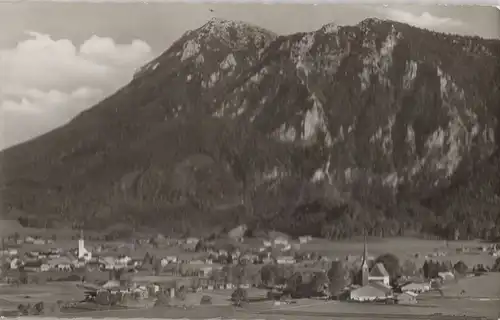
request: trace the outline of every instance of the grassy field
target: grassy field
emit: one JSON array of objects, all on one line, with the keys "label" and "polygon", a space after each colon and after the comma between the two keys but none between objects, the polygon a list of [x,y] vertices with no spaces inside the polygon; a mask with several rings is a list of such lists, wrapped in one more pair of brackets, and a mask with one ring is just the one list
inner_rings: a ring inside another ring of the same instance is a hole
[{"label": "grassy field", "polygon": [[68,314],[66,318],[92,319],[115,318],[152,318],[175,319],[220,319],[220,317],[229,318],[233,318],[236,313],[232,306],[209,306],[205,307],[199,306],[200,307],[189,308],[185,310],[181,308],[165,307],[159,307],[147,309],[129,310],[98,311],[90,312],[84,312],[72,314]]},{"label": "grassy field", "polygon": [[22,285],[18,287],[12,286],[3,286],[0,290],[0,310],[10,310],[17,309],[18,304],[28,304],[26,303],[34,304],[42,301],[48,304],[55,303],[59,300],[66,301],[81,301],[84,297],[82,291],[76,287],[76,283],[64,282],[59,283],[51,283],[40,285]]}]

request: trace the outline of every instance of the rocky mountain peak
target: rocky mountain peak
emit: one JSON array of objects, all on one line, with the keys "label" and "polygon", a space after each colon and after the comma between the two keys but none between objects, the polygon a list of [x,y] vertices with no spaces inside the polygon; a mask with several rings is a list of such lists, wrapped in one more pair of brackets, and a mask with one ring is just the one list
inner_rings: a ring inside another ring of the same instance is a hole
[{"label": "rocky mountain peak", "polygon": [[220,18],[212,18],[203,26],[189,33],[193,37],[189,40],[199,43],[207,43],[214,39],[220,41],[235,50],[239,50],[243,49],[247,46],[255,45],[259,46],[266,45],[277,37],[275,33],[254,25],[240,21],[228,20]]},{"label": "rocky mountain peak", "polygon": [[339,27],[339,26],[337,23],[333,22],[326,24],[322,26],[319,30],[320,32],[327,33],[334,33],[338,31]]}]

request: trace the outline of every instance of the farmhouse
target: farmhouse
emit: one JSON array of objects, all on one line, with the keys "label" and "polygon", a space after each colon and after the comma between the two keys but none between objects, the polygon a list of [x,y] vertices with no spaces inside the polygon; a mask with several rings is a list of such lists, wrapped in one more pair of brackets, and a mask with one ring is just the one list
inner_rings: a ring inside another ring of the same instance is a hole
[{"label": "farmhouse", "polygon": [[390,280],[389,275],[386,269],[382,263],[377,263],[371,270],[368,279],[371,282],[380,282],[387,286],[391,285],[390,284]]}]

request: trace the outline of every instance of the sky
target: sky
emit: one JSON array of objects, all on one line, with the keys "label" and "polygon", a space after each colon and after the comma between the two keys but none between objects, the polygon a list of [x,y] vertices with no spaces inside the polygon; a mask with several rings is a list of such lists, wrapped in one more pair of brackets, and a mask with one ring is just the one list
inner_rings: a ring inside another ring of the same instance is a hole
[{"label": "sky", "polygon": [[135,70],[163,52],[187,30],[198,28],[213,17],[244,21],[263,27],[280,34],[317,30],[324,24],[334,22],[340,25],[355,24],[368,17],[396,20],[436,31],[479,36],[487,38],[500,38],[500,11],[492,7],[469,6],[401,5],[384,6],[335,4],[278,4],[248,3],[244,4],[174,3],[131,3],[103,2],[93,0],[86,2],[54,2],[32,1],[0,2],[0,150],[40,135],[66,123],[80,112],[92,106],[130,81]]}]

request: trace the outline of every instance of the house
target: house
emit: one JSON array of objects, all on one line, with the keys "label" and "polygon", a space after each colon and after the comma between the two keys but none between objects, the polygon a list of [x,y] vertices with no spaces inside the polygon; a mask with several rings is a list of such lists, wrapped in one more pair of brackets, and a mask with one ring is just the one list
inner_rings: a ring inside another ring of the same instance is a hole
[{"label": "house", "polygon": [[234,250],[231,254],[230,254],[233,260],[238,259],[240,257],[241,253],[239,249]]},{"label": "house", "polygon": [[55,259],[60,257],[60,254],[56,253],[49,252],[49,255],[48,253],[47,258],[51,259]]},{"label": "house", "polygon": [[169,263],[169,262],[166,258],[162,258],[160,261],[160,265],[163,267],[167,266]]},{"label": "house", "polygon": [[197,238],[191,237],[186,239],[186,244],[190,245],[194,245],[192,244],[196,245],[199,241],[199,239]]},{"label": "house", "polygon": [[72,262],[70,258],[66,257],[63,256],[58,258],[49,260],[47,263],[51,269],[55,269],[61,271],[71,271],[72,267]]},{"label": "house", "polygon": [[25,271],[34,272],[39,272],[41,271],[42,261],[38,260],[34,261],[29,261],[24,264],[24,266],[23,266]]},{"label": "house", "polygon": [[35,239],[33,242],[34,245],[45,245],[46,243],[47,242],[43,239]]},{"label": "house", "polygon": [[444,282],[453,281],[455,278],[454,274],[452,272],[446,271],[448,272],[439,272],[438,274],[438,278],[439,278]]},{"label": "house", "polygon": [[385,267],[382,263],[376,263],[373,268],[372,268],[368,277],[369,282],[380,282],[387,286],[391,285],[390,284],[390,278],[388,273]]},{"label": "house", "polygon": [[57,254],[61,255],[59,254],[63,253],[63,250],[60,248],[52,248],[48,251],[52,254]]},{"label": "house", "polygon": [[200,275],[204,277],[208,277],[212,272],[213,268],[211,267],[202,267],[204,268],[200,268]]},{"label": "house", "polygon": [[242,263],[249,263],[253,261],[253,256],[251,254],[247,253],[239,257],[239,261]]},{"label": "house", "polygon": [[304,244],[310,242],[312,240],[312,236],[308,235],[307,236],[303,236],[299,237],[299,243]]},{"label": "house", "polygon": [[269,264],[274,262],[274,260],[271,256],[269,252],[268,255],[264,257],[261,259],[263,264]]},{"label": "house", "polygon": [[102,285],[103,290],[104,289],[120,288],[120,282],[116,280],[110,280],[106,282]]},{"label": "house", "polygon": [[177,263],[178,259],[177,256],[167,256],[163,259],[165,259],[169,262],[167,263]]},{"label": "house", "polygon": [[141,259],[132,259],[128,262],[128,266],[136,267],[140,267],[142,264],[143,260]]},{"label": "house", "polygon": [[110,270],[117,267],[115,260],[113,257],[105,257],[100,260],[100,261],[106,270]]},{"label": "house", "polygon": [[14,270],[18,269],[19,266],[22,265],[22,261],[20,259],[16,258],[15,258],[10,261],[10,269]]},{"label": "house", "polygon": [[99,260],[91,260],[93,261],[89,261],[86,265],[86,268],[88,271],[101,270],[105,269],[105,264]]},{"label": "house", "polygon": [[291,250],[291,246],[290,244],[286,244],[281,250],[281,252],[285,252]]},{"label": "house", "polygon": [[31,252],[27,252],[25,255],[29,257],[34,258],[38,257],[40,254],[40,252],[36,251],[29,251]]},{"label": "house", "polygon": [[41,273],[42,272],[46,272],[50,271],[51,267],[49,264],[45,263],[43,263],[40,268]]},{"label": "house", "polygon": [[33,244],[35,240],[34,238],[30,236],[26,236],[24,240],[25,243]]},{"label": "house", "polygon": [[426,292],[430,290],[430,284],[426,283],[419,283],[411,282],[401,286],[401,290],[403,293],[406,292],[411,292],[419,294],[420,293]]},{"label": "house", "polygon": [[371,283],[367,285],[356,289],[355,289],[350,292],[350,299],[354,301],[361,301],[359,302],[368,301],[374,301],[385,300],[391,296],[391,292],[382,286],[376,284],[378,283]]},{"label": "house", "polygon": [[274,244],[277,245],[284,245],[284,246],[288,245],[288,239],[282,236],[279,236],[274,239]]},{"label": "house", "polygon": [[396,300],[397,304],[416,304],[417,302],[417,298],[416,300],[417,294],[410,291],[397,295]]},{"label": "house", "polygon": [[280,256],[276,258],[276,262],[279,264],[295,264],[296,262],[295,258],[291,256]]},{"label": "house", "polygon": [[119,257],[115,259],[115,263],[118,265],[128,265],[128,264],[132,259],[128,256],[124,255],[120,255]]}]

